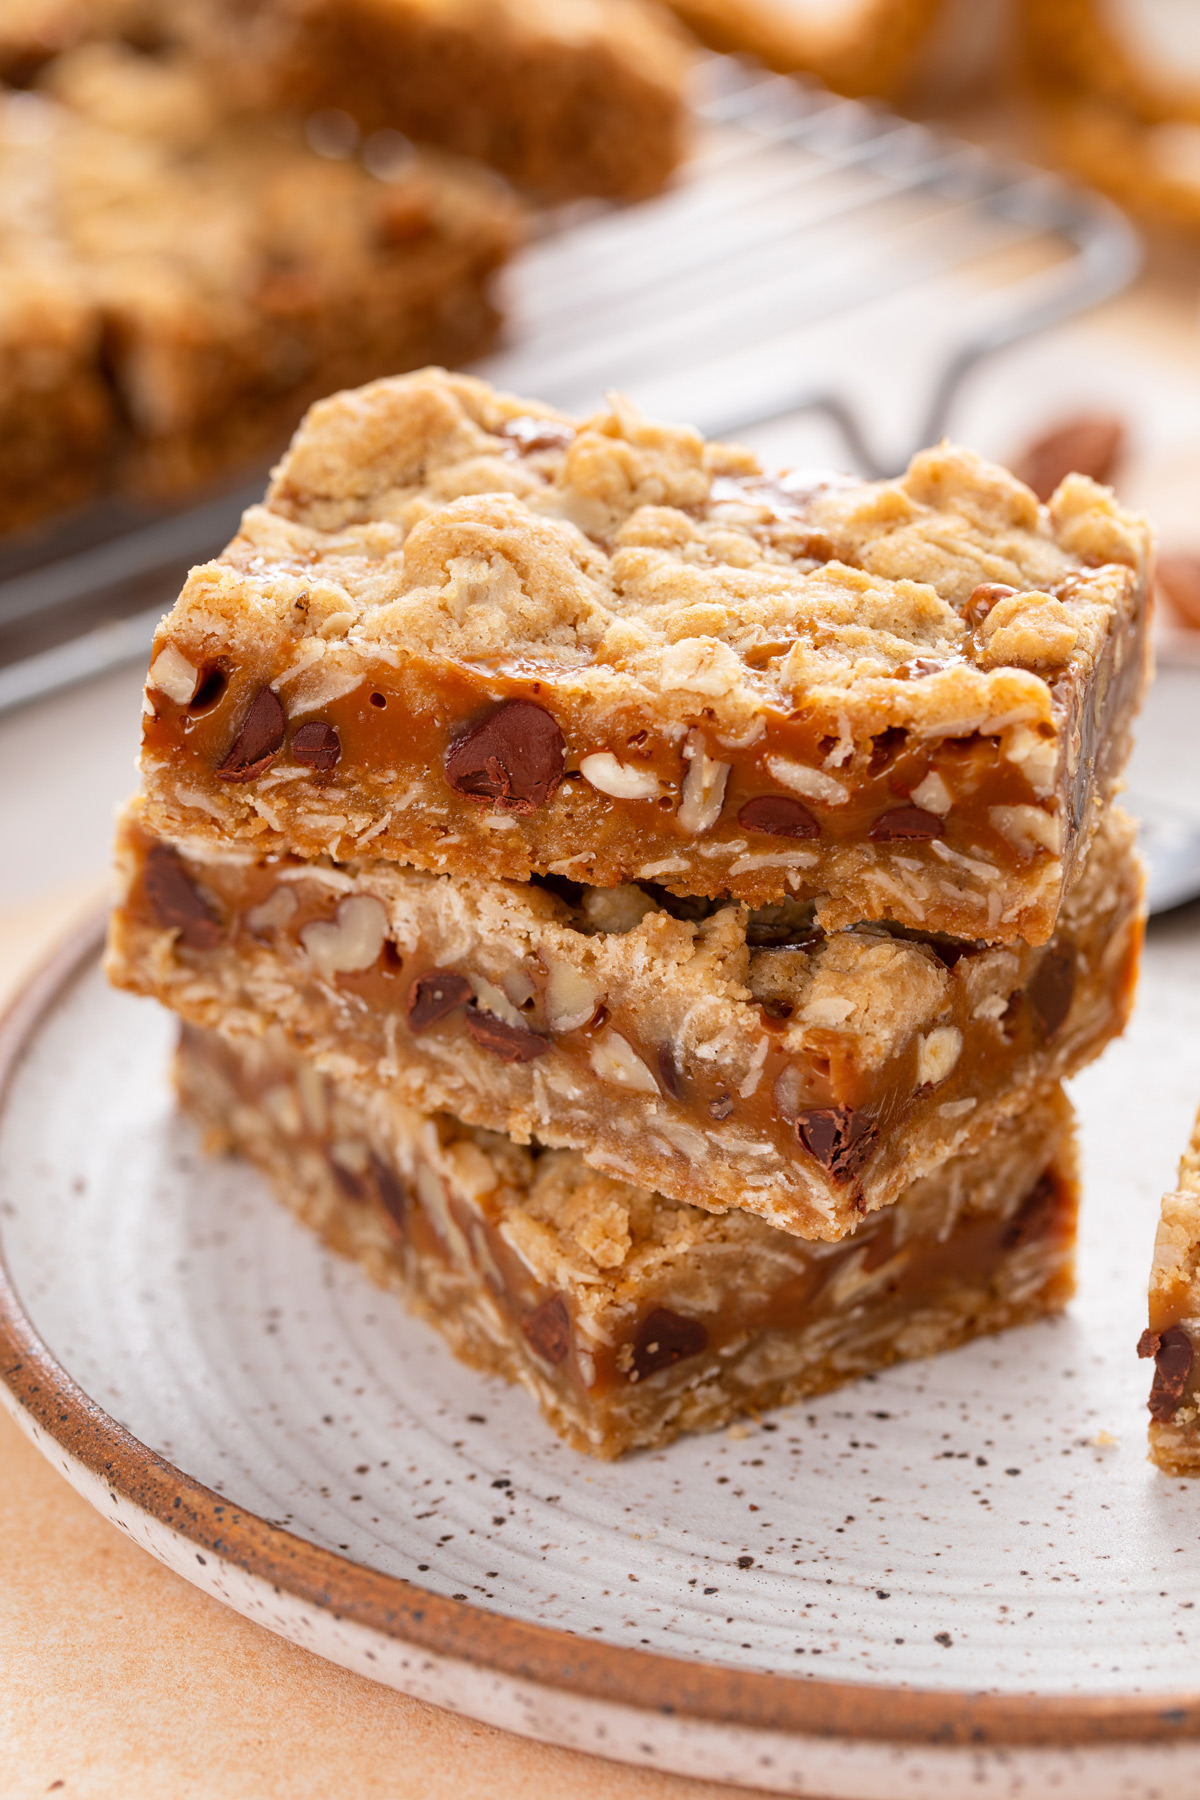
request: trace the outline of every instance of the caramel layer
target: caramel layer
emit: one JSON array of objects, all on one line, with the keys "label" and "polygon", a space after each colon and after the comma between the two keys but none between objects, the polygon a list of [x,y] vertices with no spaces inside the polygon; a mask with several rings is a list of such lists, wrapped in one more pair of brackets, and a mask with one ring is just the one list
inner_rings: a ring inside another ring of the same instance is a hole
[{"label": "caramel layer", "polygon": [[[451,1108],[475,1124],[579,1148],[593,1164],[719,1211],[744,1206],[801,1235],[834,1239],[899,1193],[910,1178],[984,1133],[1030,1089],[1082,1067],[1125,1022],[1140,945],[1139,879],[1123,821],[1106,826],[1057,937],[1042,951],[890,936],[878,926],[832,936],[733,908],[695,924],[671,918],[644,890],[586,894],[575,911],[545,891],[496,887],[491,908],[473,913],[438,880],[365,864],[350,872],[289,859],[237,860],[180,854],[129,826],[130,883],[113,938],[116,977],[204,1024],[224,1013],[283,1025],[300,1046],[341,1060],[421,1109]],[[636,932],[586,935],[585,916],[630,899],[648,919]]]},{"label": "caramel layer", "polygon": [[[601,710],[580,670],[474,665],[395,651],[348,692],[289,722],[250,782],[266,780],[267,820],[296,779],[316,787],[287,825],[287,846],[301,854],[354,854],[347,819],[363,813],[372,853],[425,867],[523,880],[553,870],[602,887],[648,877],[678,894],[725,895],[761,905],[787,894],[819,895],[822,922],[834,927],[868,916],[999,940],[1046,941],[1095,795],[1109,793],[1128,753],[1128,727],[1144,674],[1144,615],[1112,635],[1088,684],[1056,683],[1052,723],[1040,722],[1015,744],[1000,732],[926,738],[882,723],[876,735],[843,741],[837,714],[811,705],[790,714],[765,709],[754,742],[742,746],[717,737],[703,709],[665,733],[662,718],[629,702]],[[196,698],[182,705],[156,690],[144,730],[148,769],[169,770],[173,789],[203,793],[225,766],[257,697],[282,671],[265,667],[228,669],[220,658],[199,670]],[[531,781],[519,737],[509,745],[500,774],[453,780],[455,747],[514,705],[546,715],[562,742],[550,781]],[[296,736],[316,723],[335,734],[337,761],[315,771],[297,751]],[[838,895],[838,873],[850,848],[863,853],[856,891]],[[263,837],[262,817],[235,834]],[[872,887],[871,867],[891,876]],[[911,671],[918,682],[942,664]]]}]

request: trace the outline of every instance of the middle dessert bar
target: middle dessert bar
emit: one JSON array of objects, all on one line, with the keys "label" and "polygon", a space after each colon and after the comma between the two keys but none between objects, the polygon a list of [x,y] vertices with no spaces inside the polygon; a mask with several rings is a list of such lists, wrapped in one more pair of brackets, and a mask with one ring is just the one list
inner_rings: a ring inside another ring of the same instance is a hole
[{"label": "middle dessert bar", "polygon": [[1124,1027],[1141,941],[1140,876],[1129,818],[1110,808],[1048,946],[992,946],[876,924],[825,934],[804,902],[763,907],[681,900],[654,888],[589,889],[568,883],[463,882],[375,861],[349,865],[218,853],[202,842],[175,847],[151,834],[136,803],[121,828],[122,895],[114,919],[109,968],[117,983],[156,996],[186,1020],[253,1038],[275,1024],[335,1076],[358,1079],[423,1112],[448,1110],[473,1125],[579,1150],[594,1167],[716,1212],[743,1208],[796,1235],[836,1240],[950,1155],[975,1145],[1041,1087],[1074,1073]]}]

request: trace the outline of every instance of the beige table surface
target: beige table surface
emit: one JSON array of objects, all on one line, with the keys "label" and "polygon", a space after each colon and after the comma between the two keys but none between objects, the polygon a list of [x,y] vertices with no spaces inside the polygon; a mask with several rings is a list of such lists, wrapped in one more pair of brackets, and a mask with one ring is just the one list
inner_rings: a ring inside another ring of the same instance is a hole
[{"label": "beige table surface", "polygon": [[[351,1675],[263,1631],[192,1588],[131,1544],[79,1499],[0,1413],[0,1797],[21,1800],[52,1793],[94,1800],[139,1800],[145,1795],[231,1800],[247,1796],[420,1796],[422,1800],[570,1795],[572,1800],[716,1800],[731,1790],[631,1769],[548,1748],[460,1719]],[[1133,291],[1077,324],[1023,349],[974,380],[955,431],[987,452],[1003,456],[1056,410],[1115,403],[1130,413],[1136,444],[1121,487],[1131,501],[1156,511],[1174,542],[1200,549],[1200,256],[1168,249]],[[131,784],[140,674],[122,671],[0,722],[0,997],[104,891],[104,858],[112,807]],[[1186,786],[1200,810],[1200,761],[1193,760]],[[1017,405],[1020,394],[1036,396],[1034,414]],[[1187,749],[1200,759],[1200,732]]]},{"label": "beige table surface", "polygon": [[[79,1497],[0,1411],[0,1797],[26,1800],[56,1792],[66,1800],[139,1800],[152,1795],[178,1800],[329,1800],[473,1800],[550,1800],[728,1800],[730,1789],[637,1770],[546,1747],[452,1715],[348,1673],[254,1625],[183,1581],[129,1541]],[[103,879],[81,882],[28,908],[0,915],[0,1000],[71,923],[89,914],[103,893]]]}]

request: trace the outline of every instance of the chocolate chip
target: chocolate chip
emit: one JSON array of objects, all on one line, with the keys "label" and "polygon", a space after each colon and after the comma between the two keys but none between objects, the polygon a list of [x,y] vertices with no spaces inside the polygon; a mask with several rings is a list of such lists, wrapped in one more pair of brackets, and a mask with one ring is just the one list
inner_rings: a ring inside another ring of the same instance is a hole
[{"label": "chocolate chip", "polygon": [[407,1185],[391,1165],[372,1153],[370,1160],[371,1177],[376,1196],[391,1224],[400,1235],[404,1234],[410,1196]]},{"label": "chocolate chip", "polygon": [[215,709],[223,698],[227,687],[227,676],[224,670],[216,665],[203,673],[196,691],[185,709],[190,717],[200,716]]},{"label": "chocolate chip", "polygon": [[1194,1362],[1194,1349],[1191,1338],[1185,1329],[1176,1325],[1158,1335],[1158,1346],[1154,1352],[1155,1370],[1148,1405],[1152,1418],[1159,1422],[1169,1421],[1174,1416],[1186,1391]]},{"label": "chocolate chip", "polygon": [[898,756],[907,744],[908,734],[904,727],[890,727],[875,736],[871,742],[871,752],[868,765],[868,774],[874,775],[879,773]]},{"label": "chocolate chip", "polygon": [[473,1005],[466,1012],[465,1022],[468,1032],[477,1045],[511,1065],[528,1062],[543,1054],[551,1048],[550,1040],[545,1036],[522,1027],[511,1025]]},{"label": "chocolate chip", "polygon": [[197,889],[177,853],[165,843],[154,843],[147,854],[142,875],[143,892],[155,922],[164,929],[177,929],[180,942],[189,949],[208,950],[216,947],[223,935],[220,920],[207,900]]},{"label": "chocolate chip", "polygon": [[738,823],[745,828],[765,835],[795,839],[812,839],[820,836],[820,824],[812,813],[799,801],[783,795],[764,795],[753,798],[742,805],[737,815]]},{"label": "chocolate chip", "polygon": [[1016,594],[1019,590],[1007,584],[1001,583],[985,583],[977,585],[972,591],[964,608],[964,617],[967,623],[974,625],[981,623],[988,615],[993,606],[1001,600]]},{"label": "chocolate chip", "polygon": [[407,1019],[410,1030],[415,1034],[421,1033],[472,999],[473,990],[465,977],[453,970],[433,968],[416,977],[409,987],[406,1004]]},{"label": "chocolate chip", "polygon": [[705,1325],[699,1320],[685,1317],[667,1309],[659,1308],[649,1314],[640,1326],[634,1345],[633,1370],[630,1379],[643,1379],[684,1359],[700,1354],[707,1347],[708,1335]]},{"label": "chocolate chip", "polygon": [[941,837],[944,831],[943,821],[935,814],[911,805],[906,805],[892,809],[876,818],[869,831],[870,839],[877,841],[894,841],[914,839],[929,839]]},{"label": "chocolate chip", "polygon": [[1136,1353],[1139,1358],[1148,1358],[1156,1355],[1161,1343],[1159,1334],[1148,1328],[1142,1332],[1139,1339]]},{"label": "chocolate chip", "polygon": [[837,1182],[847,1181],[857,1174],[873,1152],[879,1129],[867,1115],[844,1106],[802,1110],[796,1116],[795,1127],[799,1141],[822,1165]]},{"label": "chocolate chip", "polygon": [[297,763],[323,771],[333,768],[340,760],[341,752],[340,738],[335,727],[325,722],[313,721],[300,726],[293,736],[291,743],[291,756]]},{"label": "chocolate chip", "polygon": [[734,1108],[733,1098],[727,1093],[723,1093],[709,1102],[708,1111],[710,1118],[717,1122],[721,1122],[732,1115]]},{"label": "chocolate chip", "polygon": [[1126,429],[1123,421],[1117,414],[1082,414],[1063,421],[1030,444],[1014,464],[1015,471],[1042,501],[1048,501],[1062,480],[1073,471],[1085,474],[1100,482],[1108,482],[1124,447]]},{"label": "chocolate chip", "polygon": [[1047,1170],[1022,1201],[1005,1228],[1002,1241],[1004,1249],[1015,1249],[1045,1236],[1057,1210],[1058,1190],[1052,1174]]},{"label": "chocolate chip", "polygon": [[565,741],[558,723],[545,709],[529,701],[515,700],[503,703],[452,743],[445,758],[445,776],[452,789],[469,798],[492,802],[507,810],[526,814],[545,804],[559,787],[565,768]]},{"label": "chocolate chip", "polygon": [[345,1198],[355,1203],[361,1203],[366,1197],[366,1184],[362,1176],[329,1154],[326,1159],[337,1185]]},{"label": "chocolate chip", "polygon": [[657,1054],[657,1062],[661,1084],[665,1092],[672,1098],[677,1100],[682,1097],[683,1085],[680,1071],[676,1059],[675,1047],[669,1043],[660,1044]]},{"label": "chocolate chip", "polygon": [[270,687],[263,687],[253,700],[237,737],[228,753],[215,772],[220,779],[232,782],[242,782],[254,779],[269,768],[282,746],[286,730],[286,716],[278,696]]},{"label": "chocolate chip", "polygon": [[1073,945],[1064,945],[1049,949],[1041,958],[1029,984],[1028,992],[1030,1003],[1044,1039],[1048,1042],[1058,1032],[1070,1012],[1076,981],[1076,959]]},{"label": "chocolate chip", "polygon": [[569,1354],[571,1338],[570,1318],[566,1304],[561,1296],[553,1295],[541,1304],[522,1321],[522,1329],[527,1340],[537,1355],[552,1365],[560,1365]]}]

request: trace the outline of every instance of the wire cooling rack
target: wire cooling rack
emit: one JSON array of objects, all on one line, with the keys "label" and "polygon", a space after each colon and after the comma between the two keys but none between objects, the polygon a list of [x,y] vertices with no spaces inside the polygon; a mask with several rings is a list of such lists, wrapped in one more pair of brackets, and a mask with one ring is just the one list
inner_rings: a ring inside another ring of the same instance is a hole
[{"label": "wire cooling rack", "polygon": [[[962,383],[981,360],[1116,293],[1137,273],[1141,249],[1131,226],[1110,203],[1052,174],[997,158],[930,127],[729,58],[713,57],[700,70],[695,153],[666,195],[633,207],[574,205],[539,218],[534,239],[504,276],[507,346],[479,368],[490,379],[573,412],[587,412],[615,387],[658,416],[690,420],[710,435],[730,435],[806,412],[825,422],[841,462],[873,477],[902,468],[913,450],[943,434]],[[201,505],[157,517],[114,503],[77,516],[34,542],[0,552],[0,712],[146,654],[153,629],[190,565],[217,553],[264,484],[262,476]],[[863,347],[868,341],[885,352],[862,393]],[[891,418],[892,449],[880,443],[880,421]]]}]

